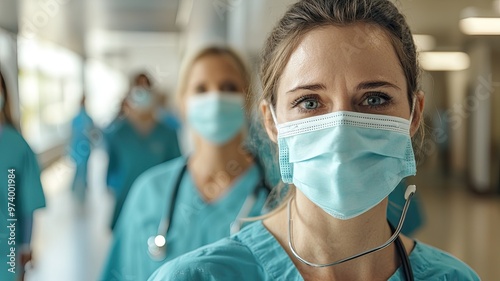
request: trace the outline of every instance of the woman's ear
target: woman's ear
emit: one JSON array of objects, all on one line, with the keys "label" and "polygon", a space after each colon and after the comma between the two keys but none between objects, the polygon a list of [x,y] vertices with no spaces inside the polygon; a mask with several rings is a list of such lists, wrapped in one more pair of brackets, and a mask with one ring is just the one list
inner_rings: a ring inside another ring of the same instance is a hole
[{"label": "woman's ear", "polygon": [[411,137],[413,137],[418,130],[422,121],[423,121],[423,112],[424,108],[425,96],[423,91],[418,91],[415,96],[415,99],[414,103],[415,103],[413,111],[412,119],[411,123],[410,132]]},{"label": "woman's ear", "polygon": [[270,139],[275,143],[277,142],[277,131],[276,126],[274,122],[270,108],[271,105],[266,101],[262,101],[260,104],[260,109],[263,117],[264,125],[266,129],[266,131]]}]

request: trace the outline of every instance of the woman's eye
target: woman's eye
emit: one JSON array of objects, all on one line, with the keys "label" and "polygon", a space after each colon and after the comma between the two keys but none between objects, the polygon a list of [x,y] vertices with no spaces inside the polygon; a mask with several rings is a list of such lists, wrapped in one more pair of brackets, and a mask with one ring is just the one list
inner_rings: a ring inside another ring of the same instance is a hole
[{"label": "woman's eye", "polygon": [[381,106],[387,103],[390,99],[390,97],[388,97],[380,95],[373,95],[368,97],[363,101],[362,105],[367,106],[374,107]]},{"label": "woman's eye", "polygon": [[314,95],[307,95],[298,98],[291,103],[292,108],[293,108],[297,107],[299,111],[304,112],[314,111],[315,110],[321,107],[321,102],[320,104],[319,98]]},{"label": "woman's eye", "polygon": [[232,83],[223,83],[225,84],[221,85],[220,90],[226,92],[237,92],[238,90],[238,88],[236,84]]},{"label": "woman's eye", "polygon": [[317,100],[309,99],[307,100],[306,100],[301,103],[301,107],[307,110],[313,110],[318,108],[319,106],[319,102]]},{"label": "woman's eye", "polygon": [[195,90],[196,93],[203,93],[207,91],[206,87],[203,85],[198,85]]}]

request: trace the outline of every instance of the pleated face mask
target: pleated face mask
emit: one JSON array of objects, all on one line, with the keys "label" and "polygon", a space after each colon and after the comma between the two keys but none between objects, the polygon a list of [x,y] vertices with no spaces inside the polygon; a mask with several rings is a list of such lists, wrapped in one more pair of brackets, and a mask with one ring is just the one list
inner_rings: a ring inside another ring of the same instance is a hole
[{"label": "pleated face mask", "polygon": [[333,217],[344,220],[350,219],[360,215],[374,207],[390,194],[402,179],[408,176],[416,174],[416,167],[409,130],[411,123],[407,120],[399,117],[342,111],[289,122],[277,125],[274,109],[270,108],[278,130],[279,162],[282,179],[285,183],[293,183],[306,197]]},{"label": "pleated face mask", "polygon": [[242,129],[245,123],[244,100],[244,94],[240,93],[212,92],[192,96],[188,99],[187,110],[187,119],[192,128],[199,134],[206,139],[216,144],[225,144],[237,135]]}]

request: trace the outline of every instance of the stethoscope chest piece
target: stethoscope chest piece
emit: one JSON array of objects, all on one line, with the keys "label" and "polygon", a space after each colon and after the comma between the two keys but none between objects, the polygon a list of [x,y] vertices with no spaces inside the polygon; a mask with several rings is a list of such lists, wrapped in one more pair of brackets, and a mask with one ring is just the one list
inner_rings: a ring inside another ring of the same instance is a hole
[{"label": "stethoscope chest piece", "polygon": [[165,236],[160,234],[158,235],[149,237],[147,242],[148,246],[148,253],[151,258],[156,261],[161,261],[165,259],[166,257],[167,245]]}]

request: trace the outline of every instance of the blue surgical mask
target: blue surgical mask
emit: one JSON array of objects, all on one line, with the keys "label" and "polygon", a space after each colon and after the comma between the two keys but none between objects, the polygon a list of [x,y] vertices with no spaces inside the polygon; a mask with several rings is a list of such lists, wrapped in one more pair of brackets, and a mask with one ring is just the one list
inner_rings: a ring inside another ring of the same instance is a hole
[{"label": "blue surgical mask", "polygon": [[[403,178],[416,174],[416,166],[409,132],[410,122],[402,118],[390,116],[341,111],[299,120],[277,125],[278,133],[279,158],[280,170],[283,181],[287,183],[292,183],[310,200],[333,217],[344,220],[359,216],[377,205],[389,195]],[[276,122],[275,114],[271,107],[271,111]]]},{"label": "blue surgical mask", "polygon": [[201,136],[211,142],[219,145],[224,144],[235,137],[242,129],[245,122],[244,101],[244,95],[240,93],[209,92],[207,93],[199,94],[188,98],[187,105],[187,120],[191,127]]},{"label": "blue surgical mask", "polygon": [[127,98],[131,106],[135,109],[139,111],[148,111],[152,109],[153,107],[153,96],[151,92],[147,89],[143,87],[134,87],[133,89],[132,87],[130,94]]}]

